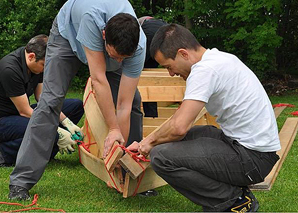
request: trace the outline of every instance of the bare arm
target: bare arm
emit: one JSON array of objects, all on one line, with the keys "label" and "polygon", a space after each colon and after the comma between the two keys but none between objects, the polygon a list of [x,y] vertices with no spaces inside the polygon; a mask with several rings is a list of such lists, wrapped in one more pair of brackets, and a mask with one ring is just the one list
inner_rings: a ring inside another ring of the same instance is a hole
[{"label": "bare arm", "polygon": [[40,100],[40,96],[42,92],[43,83],[39,83],[36,88],[34,92],[35,100],[38,102]]},{"label": "bare arm", "polygon": [[200,101],[190,100],[184,100],[180,107],[169,121],[162,126],[158,131],[141,141],[139,145],[139,149],[140,153],[147,156],[153,147],[159,144],[181,140],[186,134],[192,126],[194,121],[196,117],[205,105],[205,103]]},{"label": "bare arm", "polygon": [[126,142],[127,142],[129,136],[130,124],[130,118],[132,106],[132,104],[135,93],[139,79],[140,78],[131,78],[124,75],[122,75],[119,90],[117,104],[117,118],[121,131]]},{"label": "bare arm", "polygon": [[110,86],[106,77],[106,66],[105,57],[103,52],[93,51],[86,47],[84,48],[88,62],[92,83],[95,93],[97,103],[105,119],[105,121],[109,129],[109,134],[105,140],[105,144],[104,153],[103,157],[106,157],[112,146],[115,141],[117,141],[121,144],[123,144],[124,140],[119,126],[117,120],[111,91]]},{"label": "bare arm", "polygon": [[113,103],[112,96],[109,84],[106,77],[106,64],[104,54],[103,52],[93,51],[89,49],[85,46],[84,48],[88,62],[88,66],[89,66],[92,83],[96,96],[96,100],[102,112],[109,129],[119,129],[119,125],[118,127],[115,111],[115,108]]},{"label": "bare arm", "polygon": [[25,117],[30,118],[33,112],[33,109],[31,108],[26,94],[23,95],[15,97],[10,97],[11,101],[13,102],[18,111],[21,116]]}]

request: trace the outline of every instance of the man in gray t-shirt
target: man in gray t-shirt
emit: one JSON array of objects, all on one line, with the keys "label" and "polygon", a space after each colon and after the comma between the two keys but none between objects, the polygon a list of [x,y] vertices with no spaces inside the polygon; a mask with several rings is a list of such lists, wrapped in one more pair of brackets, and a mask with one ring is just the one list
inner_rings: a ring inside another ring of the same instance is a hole
[{"label": "man in gray t-shirt", "polygon": [[28,192],[37,182],[41,177],[49,160],[59,121],[59,114],[70,83],[82,63],[88,64],[97,102],[102,112],[109,130],[109,134],[105,140],[104,157],[106,157],[115,141],[124,145],[128,142],[138,141],[142,140],[142,114],[140,110],[141,99],[137,87],[139,77],[144,63],[146,48],[146,38],[138,23],[133,8],[127,0],[68,0],[60,10],[57,17],[54,21],[49,39],[45,62],[44,85],[40,101],[29,122],[17,159],[15,168],[10,177],[10,190],[9,199],[15,199],[26,200],[30,198]]}]

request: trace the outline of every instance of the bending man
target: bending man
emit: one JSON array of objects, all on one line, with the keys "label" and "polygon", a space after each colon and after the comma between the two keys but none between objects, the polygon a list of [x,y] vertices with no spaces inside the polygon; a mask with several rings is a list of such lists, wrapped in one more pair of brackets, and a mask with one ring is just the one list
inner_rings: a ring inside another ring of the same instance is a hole
[{"label": "bending man", "polygon": [[[45,62],[44,88],[39,103],[30,120],[20,151],[17,158],[16,166],[10,177],[10,190],[9,199],[29,199],[28,190],[34,186],[42,175],[50,157],[49,148],[53,143],[52,133],[56,132],[59,121],[59,116],[64,98],[70,83],[82,63],[88,64],[96,99],[109,129],[109,133],[105,141],[104,157],[106,157],[115,140],[124,145],[129,141],[142,140],[142,114],[140,110],[141,99],[136,87],[144,63],[146,47],[146,38],[138,23],[133,9],[128,1],[108,0],[101,1],[95,0],[69,0],[62,7],[53,23],[49,39]],[[12,186],[17,186],[17,190],[13,190]],[[25,162],[28,157],[33,159]],[[28,151],[32,150],[29,156]]]}]

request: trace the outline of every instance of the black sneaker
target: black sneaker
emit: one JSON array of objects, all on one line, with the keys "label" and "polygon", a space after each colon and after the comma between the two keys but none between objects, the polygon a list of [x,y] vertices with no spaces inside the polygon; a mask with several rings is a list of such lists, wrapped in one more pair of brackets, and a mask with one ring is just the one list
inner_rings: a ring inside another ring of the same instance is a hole
[{"label": "black sneaker", "polygon": [[235,212],[239,213],[252,212],[257,212],[258,208],[259,208],[259,204],[257,200],[251,191],[246,187],[244,187],[243,189],[242,187],[243,193],[243,195],[237,199],[233,205],[228,209],[224,212]]},{"label": "black sneaker", "polygon": [[149,190],[139,193],[139,196],[144,197],[151,197],[159,195],[158,194],[158,192],[156,190],[152,189],[150,190]]},{"label": "black sneaker", "polygon": [[27,201],[25,200],[30,200],[30,196],[28,190],[26,188],[19,186],[14,185],[10,185],[9,187],[10,191],[8,197],[11,200],[22,200]]}]

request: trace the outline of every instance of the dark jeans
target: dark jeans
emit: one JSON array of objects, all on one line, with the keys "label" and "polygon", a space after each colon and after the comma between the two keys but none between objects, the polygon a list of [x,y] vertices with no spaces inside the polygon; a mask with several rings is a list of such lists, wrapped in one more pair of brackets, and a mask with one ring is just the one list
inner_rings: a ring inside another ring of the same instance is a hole
[{"label": "dark jeans", "polygon": [[[29,120],[30,119],[22,116],[15,115],[13,116],[9,116],[0,118],[0,151],[2,154],[7,165],[11,165],[15,164],[18,151],[21,145]],[[62,111],[73,123],[77,124],[81,118],[84,113],[83,104],[81,100],[75,99],[65,99],[63,106]],[[52,152],[51,159],[55,156],[59,150],[57,145],[58,137],[58,133],[57,133],[54,146]],[[30,106],[35,109],[36,103]]]},{"label": "dark jeans", "polygon": [[[132,107],[130,121],[130,129],[129,136],[127,141],[126,146],[129,146],[132,142],[137,141],[141,141],[143,137],[143,114],[140,107],[141,103],[141,97],[139,92],[137,88],[133,100]],[[118,69],[117,71],[111,72],[106,72],[106,76],[108,81],[110,85],[111,90],[115,107],[117,106],[118,93],[121,77],[122,69]]]},{"label": "dark jeans", "polygon": [[242,193],[241,187],[260,182],[262,182],[271,170],[280,157],[274,152],[267,153],[246,149],[236,141],[234,141],[223,134],[222,130],[218,129],[213,126],[194,126],[187,134],[184,139],[178,142],[165,143],[154,147],[150,153],[151,159],[151,164],[155,172],[179,192],[195,203],[202,206],[204,211],[223,211],[230,207]]}]

